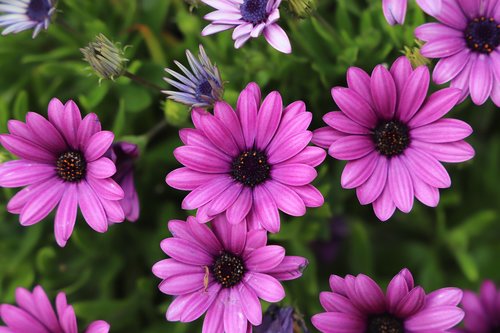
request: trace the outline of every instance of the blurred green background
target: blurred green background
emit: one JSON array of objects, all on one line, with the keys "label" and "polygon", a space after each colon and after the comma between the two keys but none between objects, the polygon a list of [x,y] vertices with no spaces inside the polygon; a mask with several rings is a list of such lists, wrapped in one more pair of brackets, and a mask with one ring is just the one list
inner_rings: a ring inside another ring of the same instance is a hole
[{"label": "blurred green background", "polygon": [[[226,84],[225,99],[234,105],[238,93],[250,81],[256,81],[265,93],[279,89],[286,104],[303,99],[314,116],[312,129],[323,126],[322,115],[336,108],[330,94],[330,87],[344,84],[348,66],[358,66],[370,72],[375,65],[394,61],[404,47],[414,45],[413,29],[427,19],[412,1],[405,26],[390,27],[383,18],[380,0],[325,0],[319,3],[317,13],[305,20],[295,20],[283,2],[280,23],[291,37],[293,55],[285,55],[273,50],[262,38],[250,40],[240,51],[234,49],[230,31],[203,38],[199,33],[207,23],[201,17],[212,9],[201,6],[192,10],[181,0],[112,0],[98,1],[60,0],[55,22],[34,41],[30,32],[0,38],[0,132],[6,132],[6,121],[12,118],[24,120],[25,113],[30,110],[46,115],[47,104],[52,97],[75,100],[84,113],[97,112],[105,129],[112,129],[118,138],[138,143],[143,153],[137,165],[136,182],[142,207],[140,221],[113,226],[106,234],[96,234],[80,217],[66,249],[59,249],[53,237],[53,215],[37,225],[27,228],[19,226],[18,216],[6,213],[5,205],[16,190],[0,189],[0,303],[13,303],[15,287],[42,285],[52,298],[60,291],[65,291],[75,308],[81,328],[92,320],[103,319],[109,321],[113,332],[195,332],[201,330],[201,320],[188,324],[166,322],[164,314],[172,297],[161,294],[157,287],[159,280],[151,274],[151,265],[165,257],[158,243],[168,236],[167,221],[174,218],[185,218],[188,214],[180,209],[180,202],[187,193],[169,188],[164,181],[165,174],[179,166],[171,153],[179,144],[178,127],[191,126],[186,107],[166,102],[163,95],[124,78],[99,83],[78,51],[100,33],[125,46],[130,71],[166,88],[163,67],[174,68],[173,59],[186,63],[185,49],[195,52],[201,42],[212,60],[218,64]],[[402,267],[408,267],[427,291],[446,286],[455,286],[476,290],[484,278],[500,281],[500,268],[498,264],[500,225],[500,114],[491,101],[479,108],[467,100],[449,114],[469,122],[475,131],[470,140],[478,155],[471,162],[446,166],[452,176],[453,188],[442,191],[440,206],[433,210],[417,202],[410,214],[396,213],[389,222],[378,222],[370,206],[360,206],[352,190],[340,189],[340,176],[344,164],[329,157],[321,167],[315,183],[325,196],[326,202],[322,208],[312,209],[302,218],[282,217],[282,232],[270,236],[270,242],[285,246],[289,254],[306,256],[311,263],[301,279],[284,283],[288,296],[282,303],[296,306],[304,315],[309,327],[311,314],[322,311],[318,298],[319,291],[328,289],[328,276],[333,273],[340,275],[363,273],[373,276],[384,286]],[[12,158],[0,150],[2,161]]]}]

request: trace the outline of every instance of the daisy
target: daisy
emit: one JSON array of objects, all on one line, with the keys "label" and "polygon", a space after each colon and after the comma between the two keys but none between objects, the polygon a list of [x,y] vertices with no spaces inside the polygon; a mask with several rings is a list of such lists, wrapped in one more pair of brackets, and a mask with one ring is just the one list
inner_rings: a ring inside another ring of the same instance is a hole
[{"label": "daisy", "polygon": [[236,224],[246,220],[253,229],[262,227],[271,232],[278,232],[280,228],[279,210],[293,216],[303,216],[307,207],[319,207],[325,202],[320,192],[310,184],[317,175],[315,167],[323,161],[326,154],[319,147],[307,147],[313,135],[307,130],[313,115],[306,111],[305,104],[299,100],[284,108],[280,94],[272,91],[261,104],[261,91],[255,83],[250,83],[239,96],[236,111],[225,102],[216,102],[213,115],[201,109],[194,109],[191,115],[196,129],[184,129],[180,131],[180,136],[185,146],[175,149],[174,155],[185,167],[173,171],[165,177],[168,184],[176,189],[192,191],[183,199],[182,208],[188,210],[197,209],[197,219],[201,222],[207,222],[219,213],[225,213],[230,223]]},{"label": "daisy", "polygon": [[405,269],[395,276],[390,283],[385,294],[377,284],[368,276],[361,274],[357,276],[348,275],[344,278],[334,275],[330,276],[330,287],[333,292],[321,292],[320,301],[326,312],[318,314],[312,317],[312,323],[320,331],[324,333],[337,333],[341,332],[350,333],[415,333],[446,332],[458,324],[464,316],[463,311],[457,306],[462,298],[462,290],[455,288],[445,288],[426,294],[422,287],[414,285],[414,280],[409,270]]},{"label": "daisy", "polygon": [[[55,311],[42,287],[36,286],[32,293],[24,288],[16,288],[16,299],[18,306],[6,304],[0,305],[0,319],[4,322],[6,326],[0,326],[0,332],[11,333],[78,333],[78,327],[75,312],[72,306],[67,304],[66,295],[62,292],[57,295],[56,302],[56,311]],[[85,333],[109,333],[110,326],[107,322],[99,320],[90,324]]]},{"label": "daisy", "polygon": [[354,67],[349,69],[347,75],[348,88],[336,87],[331,90],[333,98],[341,110],[326,114],[323,119],[329,126],[316,131],[313,140],[314,144],[327,148],[332,157],[348,162],[342,174],[341,186],[348,189],[355,189],[361,205],[372,204],[378,219],[385,221],[392,216],[396,208],[406,213],[411,211],[415,197],[428,206],[435,207],[439,201],[439,188],[447,188],[451,186],[451,180],[446,170],[440,162],[461,162],[471,159],[474,155],[474,149],[463,140],[472,133],[472,128],[464,122],[456,119],[442,119],[457,103],[461,94],[460,90],[453,88],[444,89],[436,92],[427,98],[430,76],[428,68],[422,65],[413,71],[407,58],[401,56],[388,71],[383,65],[377,66],[370,76],[362,70]]},{"label": "daisy", "polygon": [[48,106],[48,120],[36,113],[28,112],[25,123],[13,119],[8,122],[9,134],[0,134],[0,143],[7,150],[21,159],[0,164],[0,187],[26,187],[15,195],[8,203],[7,210],[11,213],[20,215],[20,225],[28,226],[38,223],[57,207],[54,226],[56,240],[60,247],[65,246],[72,233],[76,219],[78,205],[87,224],[96,231],[101,233],[107,231],[109,222],[117,223],[124,220],[124,213],[119,201],[125,197],[122,188],[111,178],[116,172],[115,164],[109,159],[103,156],[111,146],[114,136],[112,132],[101,130],[101,125],[96,114],[88,114],[83,120],[77,106],[72,100],[63,105],[58,99],[53,99]]},{"label": "daisy", "polygon": [[451,86],[462,90],[461,101],[470,94],[472,101],[478,105],[482,105],[490,97],[496,106],[500,106],[500,0],[471,0],[467,1],[457,0],[444,0],[442,12],[433,15],[440,23],[427,23],[415,29],[415,37],[427,42],[421,49],[422,55],[428,58],[440,58],[433,72],[434,83],[441,84],[451,81]]},{"label": "daisy", "polygon": [[0,27],[7,27],[2,31],[2,35],[6,35],[10,33],[16,33],[33,28],[33,33],[32,37],[35,38],[42,29],[47,29],[50,23],[51,18],[55,11],[55,0],[0,0]]},{"label": "daisy", "polygon": [[287,34],[277,23],[280,17],[279,8],[282,0],[203,0],[201,1],[217,10],[208,14],[204,18],[212,22],[202,30],[202,35],[206,36],[226,30],[234,28],[232,37],[235,42],[235,48],[239,48],[247,41],[251,38],[256,38],[263,34],[268,43],[278,51],[289,54],[292,50]]},{"label": "daisy", "polygon": [[[400,24],[404,24],[407,8],[407,0],[382,0],[383,12],[385,17],[387,21],[390,25]],[[422,10],[431,15],[439,13],[442,7],[442,0],[416,0],[417,4],[421,7]]]},{"label": "daisy", "polygon": [[202,333],[244,333],[253,325],[260,325],[262,321],[262,311],[259,299],[269,302],[278,302],[286,296],[280,281],[298,279],[309,262],[303,257],[285,256],[285,249],[281,246],[267,245],[267,235],[265,230],[256,230],[248,231],[244,223],[233,225],[227,222],[223,214],[212,220],[212,228],[198,222],[192,217],[188,218],[187,222],[175,220],[169,222],[168,226],[173,237],[162,240],[161,249],[172,258],[160,261],[153,266],[153,273],[163,280],[158,287],[164,294],[177,296],[170,305],[166,314],[167,320],[172,321],[190,322],[196,320],[206,312]]},{"label": "daisy", "polygon": [[469,333],[491,333],[500,332],[500,292],[492,281],[486,281],[482,284],[480,292],[478,295],[471,291],[465,291],[461,305],[465,312],[464,324],[465,328],[462,332]]}]

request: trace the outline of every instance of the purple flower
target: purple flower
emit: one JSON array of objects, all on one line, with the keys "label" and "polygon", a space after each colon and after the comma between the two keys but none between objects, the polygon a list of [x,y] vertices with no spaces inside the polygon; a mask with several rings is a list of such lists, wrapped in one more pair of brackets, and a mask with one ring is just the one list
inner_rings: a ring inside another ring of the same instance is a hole
[{"label": "purple flower", "polygon": [[[382,0],[383,12],[385,17],[387,21],[390,25],[400,24],[404,24],[407,8],[407,0]],[[417,3],[421,8],[423,10],[430,15],[434,15],[440,12],[442,7],[442,0],[416,0]]]},{"label": "purple flower", "polygon": [[290,306],[286,307],[280,307],[274,304],[273,304],[266,310],[261,324],[253,329],[253,333],[308,333],[308,331],[303,320],[300,315],[295,312],[294,308]]},{"label": "purple flower", "polygon": [[463,311],[457,306],[462,298],[462,290],[455,288],[445,288],[437,290],[427,295],[422,287],[414,285],[414,280],[409,270],[405,269],[395,276],[389,284],[385,295],[379,286],[368,276],[361,274],[357,276],[348,275],[344,278],[334,275],[330,276],[330,286],[333,292],[321,292],[320,301],[326,312],[318,314],[312,317],[312,323],[320,331],[326,333],[363,333],[367,332],[382,333],[403,333],[407,332],[416,333],[432,333],[446,332],[458,324],[464,316]]},{"label": "purple flower", "polygon": [[0,27],[7,27],[2,31],[2,35],[6,35],[10,33],[16,33],[33,28],[33,39],[37,36],[42,29],[47,29],[49,25],[52,16],[55,11],[55,0],[0,0]]},{"label": "purple flower", "polygon": [[[66,295],[62,292],[57,295],[56,302],[56,312],[53,308],[44,290],[40,286],[36,286],[32,293],[24,288],[16,288],[16,301],[18,306],[3,304],[0,307],[0,318],[7,326],[0,326],[0,332],[5,333],[78,333],[78,328],[77,321],[73,307],[67,304]],[[110,326],[107,322],[99,320],[91,323],[85,332],[88,333],[109,333]]]},{"label": "purple flower", "polygon": [[451,86],[462,90],[461,100],[465,99],[470,93],[473,102],[478,105],[483,104],[490,96],[495,105],[500,107],[500,0],[443,0],[443,10],[433,16],[441,22],[424,24],[415,30],[416,37],[427,42],[421,49],[422,55],[428,58],[440,58],[433,72],[434,83],[441,84],[451,81]]},{"label": "purple flower", "polygon": [[230,223],[236,224],[246,220],[251,229],[262,227],[271,232],[278,232],[280,228],[279,210],[294,216],[304,216],[307,207],[319,207],[325,202],[320,192],[309,183],[318,175],[314,167],[320,164],[325,158],[325,153],[319,147],[307,147],[313,135],[307,130],[313,115],[306,111],[304,102],[299,101],[295,102],[284,108],[280,94],[272,91],[261,104],[261,91],[255,83],[250,83],[239,96],[236,113],[226,102],[216,102],[213,115],[201,109],[194,109],[191,115],[196,129],[184,129],[180,131],[180,136],[185,146],[177,148],[174,152],[175,158],[185,166],[168,174],[166,180],[169,185],[177,189],[192,191],[183,199],[182,208],[188,210],[197,209],[197,219],[201,222],[207,222],[220,213],[225,213]]},{"label": "purple flower", "polygon": [[461,305],[465,312],[465,316],[464,320],[465,328],[464,332],[469,333],[489,333],[500,332],[500,292],[492,281],[485,281],[482,285],[479,295],[477,295],[471,291],[465,291]]},{"label": "purple flower", "polygon": [[72,234],[77,215],[78,205],[85,220],[97,232],[105,232],[108,228],[108,221],[114,223],[124,221],[124,213],[120,203],[124,196],[122,188],[111,178],[116,172],[115,164],[109,159],[103,156],[111,145],[114,138],[113,132],[101,131],[101,125],[96,114],[90,113],[82,120],[81,114],[76,104],[71,100],[64,105],[57,99],[52,99],[48,107],[48,120],[36,113],[28,112],[25,123],[13,119],[8,122],[9,134],[0,134],[0,142],[4,148],[21,159],[0,164],[0,187],[26,187],[15,195],[8,203],[7,210],[11,213],[20,215],[20,225],[27,226],[40,222],[58,205],[55,217],[55,237],[59,246],[63,247]]},{"label": "purple flower", "polygon": [[208,14],[204,18],[213,22],[203,29],[202,35],[205,36],[233,28],[235,28],[233,32],[232,37],[235,42],[235,48],[239,48],[248,40],[252,37],[257,38],[263,33],[269,44],[279,51],[288,54],[292,51],[289,39],[284,30],[276,23],[280,17],[279,8],[281,0],[203,0],[201,1],[217,10]]},{"label": "purple flower", "polygon": [[440,162],[461,162],[471,159],[474,155],[474,149],[463,140],[472,133],[472,128],[465,122],[454,119],[442,119],[457,103],[462,92],[455,88],[448,88],[435,92],[427,98],[430,77],[428,68],[422,65],[413,71],[408,59],[401,57],[392,65],[390,71],[381,65],[377,66],[370,76],[362,70],[354,67],[349,69],[347,75],[348,88],[336,87],[332,89],[332,96],[341,111],[331,112],[322,117],[329,126],[316,130],[313,139],[315,144],[329,149],[329,154],[335,158],[348,161],[341,178],[341,186],[348,189],[356,188],[356,192],[361,205],[372,204],[378,219],[385,221],[392,216],[396,208],[406,213],[411,211],[415,197],[427,206],[436,207],[439,201],[439,188],[447,188],[451,186],[451,180],[446,170]]},{"label": "purple flower", "polygon": [[122,207],[126,219],[134,223],[138,219],[140,211],[139,200],[137,192],[135,188],[134,179],[134,162],[139,156],[139,150],[137,145],[127,142],[118,142],[113,144],[106,154],[106,157],[110,158],[116,165],[116,172],[112,177],[122,188],[124,192],[124,198],[119,201]]},{"label": "purple flower", "polygon": [[153,273],[163,280],[158,287],[163,293],[177,296],[170,305],[166,314],[168,321],[190,322],[196,320],[206,312],[202,333],[216,333],[220,332],[245,333],[253,325],[260,325],[262,321],[262,311],[259,299],[269,302],[277,302],[285,298],[285,291],[279,281],[290,280],[300,277],[308,263],[305,258],[285,255],[285,249],[281,246],[267,245],[267,234],[265,230],[257,230],[247,231],[245,223],[229,224],[224,215],[220,215],[211,222],[212,228],[198,222],[192,217],[188,218],[187,222],[176,220],[169,221],[168,227],[173,237],[162,240],[161,249],[172,258],[160,261],[153,266]]}]

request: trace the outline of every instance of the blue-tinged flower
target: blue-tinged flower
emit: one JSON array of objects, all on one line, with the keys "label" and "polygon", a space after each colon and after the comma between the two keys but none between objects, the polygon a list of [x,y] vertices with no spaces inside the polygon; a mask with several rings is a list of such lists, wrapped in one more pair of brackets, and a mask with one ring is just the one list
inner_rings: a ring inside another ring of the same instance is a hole
[{"label": "blue-tinged flower", "polygon": [[309,332],[305,325],[304,321],[301,316],[301,315],[296,312],[293,307],[289,306],[285,307],[280,307],[274,304],[272,304],[265,313],[261,325],[254,327],[253,333],[307,333]]},{"label": "blue-tinged flower", "polygon": [[42,29],[47,29],[49,25],[52,16],[55,11],[55,0],[0,0],[0,27],[5,27],[1,35],[6,35],[12,33],[18,33],[25,30],[33,29],[33,39],[37,36]]},{"label": "blue-tinged flower", "polygon": [[180,103],[193,107],[207,107],[222,99],[223,91],[223,83],[217,66],[212,64],[202,45],[199,45],[199,51],[198,61],[188,49],[186,52],[191,71],[177,61],[173,62],[182,70],[183,75],[168,68],[164,70],[176,79],[165,78],[165,81],[180,91],[175,91],[167,90],[162,92],[169,96],[168,98]]}]

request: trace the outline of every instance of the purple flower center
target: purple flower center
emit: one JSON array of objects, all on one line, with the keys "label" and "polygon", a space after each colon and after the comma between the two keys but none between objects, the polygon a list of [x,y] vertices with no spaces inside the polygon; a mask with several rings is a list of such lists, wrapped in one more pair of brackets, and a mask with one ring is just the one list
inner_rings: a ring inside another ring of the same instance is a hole
[{"label": "purple flower center", "polygon": [[243,4],[240,7],[241,14],[244,21],[251,23],[255,25],[263,22],[267,20],[268,14],[266,9],[268,0],[244,0]]},{"label": "purple flower center", "polygon": [[234,179],[247,186],[253,187],[263,182],[269,178],[270,172],[270,167],[267,162],[267,158],[266,153],[255,150],[249,150],[251,151],[246,151],[233,160],[231,174]]},{"label": "purple flower center", "polygon": [[63,180],[69,182],[78,182],[84,178],[86,174],[86,162],[83,156],[80,152],[71,151],[63,154],[59,157],[56,163],[56,171],[58,176]]},{"label": "purple flower center", "polygon": [[240,257],[227,252],[223,252],[219,257],[217,257],[211,269],[213,275],[216,281],[225,288],[229,288],[238,284],[243,278],[245,271],[243,261]]},{"label": "purple flower center", "polygon": [[31,0],[28,6],[27,12],[26,13],[29,18],[34,21],[38,22],[42,22],[49,17],[49,13],[51,9],[51,5],[49,0]]},{"label": "purple flower center", "polygon": [[491,53],[496,48],[500,45],[500,24],[496,22],[494,18],[481,17],[473,19],[468,25],[465,31],[465,35],[467,46],[471,49],[477,52],[482,53]]},{"label": "purple flower center", "polygon": [[408,127],[404,124],[395,120],[390,121],[382,123],[376,127],[373,134],[373,138],[377,151],[384,155],[389,157],[396,156],[400,154],[409,146],[410,142]]},{"label": "purple flower center", "polygon": [[198,84],[198,85],[196,88],[196,96],[198,97],[203,95],[207,96],[211,96],[212,92],[212,86],[211,86],[209,81],[207,80],[205,80]]},{"label": "purple flower center", "polygon": [[404,324],[400,319],[396,318],[391,315],[387,314],[372,316],[369,320],[368,327],[366,333],[405,333]]}]

